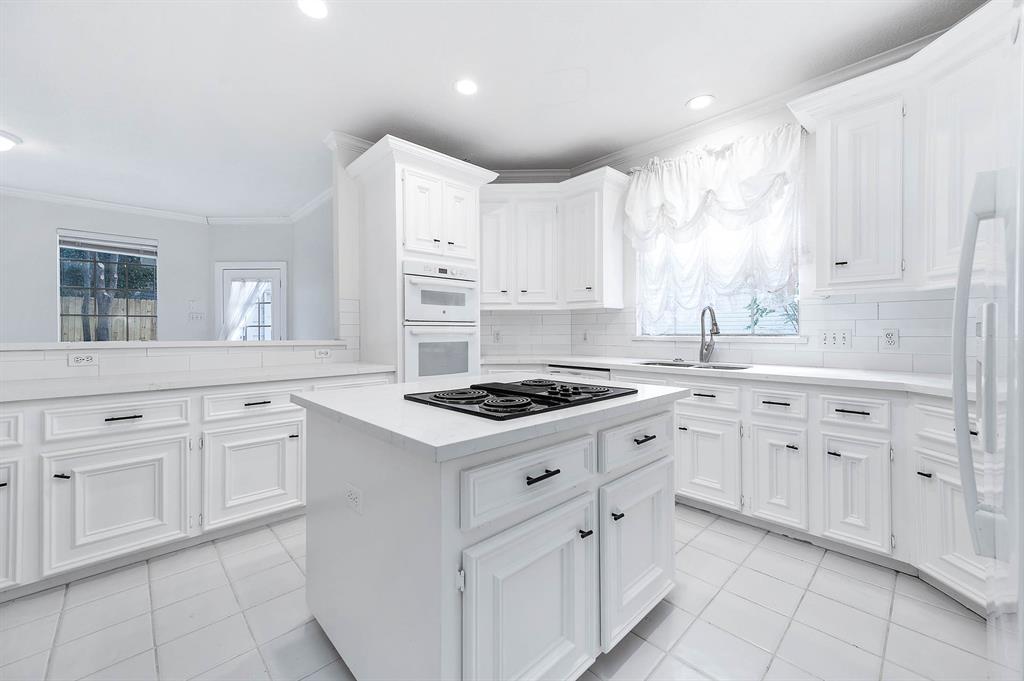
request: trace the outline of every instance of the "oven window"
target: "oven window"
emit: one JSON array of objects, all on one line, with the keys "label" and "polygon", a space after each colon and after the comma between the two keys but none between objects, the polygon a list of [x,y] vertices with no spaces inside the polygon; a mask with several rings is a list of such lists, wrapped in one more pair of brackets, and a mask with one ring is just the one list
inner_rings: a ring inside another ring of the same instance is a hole
[{"label": "oven window", "polygon": [[466,293],[450,292],[435,290],[425,289],[421,291],[421,304],[428,305],[451,307],[465,307],[466,303]]},{"label": "oven window", "polygon": [[469,372],[469,361],[470,345],[468,341],[443,341],[441,342],[422,342],[418,344],[419,361],[418,373],[420,377],[465,373]]}]

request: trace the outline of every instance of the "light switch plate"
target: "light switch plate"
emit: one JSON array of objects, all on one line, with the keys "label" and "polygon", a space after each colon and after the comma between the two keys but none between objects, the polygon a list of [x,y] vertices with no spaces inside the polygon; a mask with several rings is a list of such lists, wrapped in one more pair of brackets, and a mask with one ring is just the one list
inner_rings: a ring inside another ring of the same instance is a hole
[{"label": "light switch plate", "polygon": [[824,349],[841,350],[848,350],[852,349],[853,343],[853,333],[852,329],[827,329],[819,332],[819,339],[820,347]]},{"label": "light switch plate", "polygon": [[67,362],[69,367],[73,367],[98,366],[98,353],[76,352],[72,352],[67,355]]}]

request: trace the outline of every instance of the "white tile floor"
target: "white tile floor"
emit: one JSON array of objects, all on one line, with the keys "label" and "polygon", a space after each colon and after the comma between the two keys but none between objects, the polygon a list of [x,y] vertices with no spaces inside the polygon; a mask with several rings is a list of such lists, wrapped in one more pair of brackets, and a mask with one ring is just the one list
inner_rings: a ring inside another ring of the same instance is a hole
[{"label": "white tile floor", "polygon": [[[985,627],[981,619],[920,580],[680,505],[676,508],[677,587],[612,653],[599,658],[582,680],[626,681],[863,679],[888,681],[924,679],[959,681],[985,678]],[[164,680],[195,679],[350,680],[351,674],[311,616],[305,603],[305,520],[298,518],[114,571],[0,605],[0,681],[52,679]]]}]

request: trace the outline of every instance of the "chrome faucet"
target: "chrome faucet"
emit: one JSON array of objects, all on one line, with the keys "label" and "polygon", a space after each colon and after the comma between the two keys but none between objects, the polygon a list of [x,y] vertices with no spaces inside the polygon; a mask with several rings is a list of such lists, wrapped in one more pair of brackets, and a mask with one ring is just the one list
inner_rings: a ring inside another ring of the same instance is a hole
[{"label": "chrome faucet", "polygon": [[[714,336],[720,334],[714,309],[709,305],[702,309],[700,315],[701,337],[699,360],[702,364],[709,362],[715,346]],[[706,332],[705,313],[710,313],[711,322],[710,335]]]}]

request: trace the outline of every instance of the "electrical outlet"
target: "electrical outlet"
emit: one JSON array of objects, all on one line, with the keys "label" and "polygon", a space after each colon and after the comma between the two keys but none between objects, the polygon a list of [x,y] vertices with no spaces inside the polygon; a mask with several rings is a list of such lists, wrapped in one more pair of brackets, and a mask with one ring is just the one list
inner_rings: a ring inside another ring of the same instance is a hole
[{"label": "electrical outlet", "polygon": [[884,328],[882,332],[879,349],[883,351],[891,352],[899,349],[899,332],[898,328]]},{"label": "electrical outlet", "polygon": [[350,507],[358,514],[363,515],[363,498],[362,491],[350,484],[346,483],[345,492],[345,498],[348,505]]},{"label": "electrical outlet", "polygon": [[67,362],[69,367],[98,366],[98,354],[94,353],[87,353],[79,352],[77,353],[69,353],[67,356]]},{"label": "electrical outlet", "polygon": [[821,347],[827,349],[848,350],[852,348],[852,340],[853,336],[852,329],[828,329],[820,332],[819,338]]},{"label": "electrical outlet", "polygon": [[319,348],[314,351],[316,359],[329,359],[332,353],[330,349],[323,348]]}]

